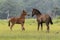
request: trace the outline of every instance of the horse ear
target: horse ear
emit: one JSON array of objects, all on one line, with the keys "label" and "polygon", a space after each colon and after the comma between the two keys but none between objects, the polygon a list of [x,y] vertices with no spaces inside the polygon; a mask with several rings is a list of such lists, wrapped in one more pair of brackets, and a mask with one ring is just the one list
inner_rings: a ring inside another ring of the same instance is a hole
[{"label": "horse ear", "polygon": [[22,11],[25,12],[25,10]]},{"label": "horse ear", "polygon": [[24,9],[23,12],[23,13],[27,13]]}]

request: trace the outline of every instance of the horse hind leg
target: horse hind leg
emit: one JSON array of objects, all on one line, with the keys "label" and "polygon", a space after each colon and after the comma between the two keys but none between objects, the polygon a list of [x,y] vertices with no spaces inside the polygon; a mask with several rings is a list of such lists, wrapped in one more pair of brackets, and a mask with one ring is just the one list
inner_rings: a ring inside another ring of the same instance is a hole
[{"label": "horse hind leg", "polygon": [[8,22],[8,26],[10,27],[10,19]]},{"label": "horse hind leg", "polygon": [[49,23],[46,23],[47,28],[47,32],[49,32]]},{"label": "horse hind leg", "polygon": [[12,27],[15,25],[13,23],[10,28],[11,32],[12,31]]}]

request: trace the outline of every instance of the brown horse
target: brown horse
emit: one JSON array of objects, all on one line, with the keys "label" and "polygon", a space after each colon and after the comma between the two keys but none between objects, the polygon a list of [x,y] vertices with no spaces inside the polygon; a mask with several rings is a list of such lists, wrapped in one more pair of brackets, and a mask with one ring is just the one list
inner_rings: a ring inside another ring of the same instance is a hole
[{"label": "brown horse", "polygon": [[41,26],[41,31],[43,28],[43,23],[46,23],[47,28],[47,32],[49,32],[49,23],[52,24],[53,24],[51,17],[47,14],[40,14],[42,13],[38,10],[34,8],[33,7],[32,14],[32,18],[35,14],[36,15],[38,24],[38,31],[39,29],[40,24]]},{"label": "brown horse", "polygon": [[[15,25],[13,24],[21,24],[22,28],[22,30],[25,30],[24,25],[25,21],[25,17],[27,14],[28,13],[24,10],[23,9],[21,16],[18,18],[15,17],[11,18],[10,18],[8,26],[9,26],[12,31],[12,27]],[[11,26],[10,25],[11,22],[12,25]]]}]

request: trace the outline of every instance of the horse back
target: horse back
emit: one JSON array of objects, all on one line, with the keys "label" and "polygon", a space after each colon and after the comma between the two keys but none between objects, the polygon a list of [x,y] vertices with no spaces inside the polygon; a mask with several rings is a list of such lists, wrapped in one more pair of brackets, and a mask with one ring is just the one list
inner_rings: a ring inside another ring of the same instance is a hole
[{"label": "horse back", "polygon": [[47,14],[43,14],[39,16],[38,16],[37,20],[41,22],[44,22],[49,21],[50,16]]},{"label": "horse back", "polygon": [[23,18],[17,18],[16,22],[17,20],[17,23],[24,23],[25,19]]},{"label": "horse back", "polygon": [[17,20],[15,19],[17,18],[14,17],[10,18],[11,23],[12,22],[15,22]]}]

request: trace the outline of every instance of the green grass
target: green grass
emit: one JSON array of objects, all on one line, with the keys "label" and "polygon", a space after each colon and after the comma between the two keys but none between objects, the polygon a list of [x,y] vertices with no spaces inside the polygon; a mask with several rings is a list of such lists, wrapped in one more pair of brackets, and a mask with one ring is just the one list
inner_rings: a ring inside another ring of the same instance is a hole
[{"label": "green grass", "polygon": [[25,26],[24,24],[25,30],[26,31],[22,31],[21,29],[21,25],[19,24],[14,25],[13,30],[13,31],[10,30],[8,26],[8,21],[6,20],[0,20],[0,40],[60,40],[60,23],[59,22],[57,23],[56,24],[57,20],[56,19],[52,21],[55,23],[52,25],[50,25],[50,32],[48,34],[46,31],[46,26],[47,25],[43,24],[43,31],[39,30],[38,32],[37,29],[37,24],[36,20],[32,19],[26,19]]}]

